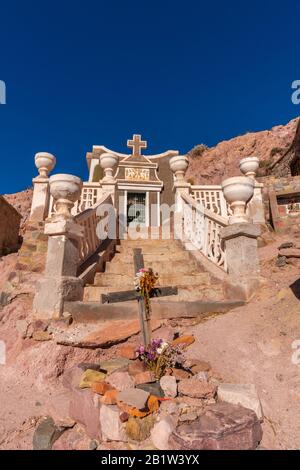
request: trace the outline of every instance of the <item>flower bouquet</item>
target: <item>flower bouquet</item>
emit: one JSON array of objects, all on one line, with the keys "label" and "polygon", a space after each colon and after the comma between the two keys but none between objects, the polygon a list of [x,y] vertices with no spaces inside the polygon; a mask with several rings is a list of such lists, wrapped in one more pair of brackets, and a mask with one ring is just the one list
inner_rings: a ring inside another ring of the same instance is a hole
[{"label": "flower bouquet", "polygon": [[146,314],[149,315],[150,311],[150,295],[152,290],[155,286],[158,280],[158,274],[153,272],[152,268],[141,268],[136,274],[134,282],[135,287],[136,291],[141,293],[145,301]]},{"label": "flower bouquet", "polygon": [[147,348],[142,345],[136,350],[138,358],[146,364],[149,370],[153,372],[157,381],[165,374],[166,369],[170,368],[182,363],[183,359],[182,352],[179,348],[175,347],[161,339],[153,339],[150,344]]}]

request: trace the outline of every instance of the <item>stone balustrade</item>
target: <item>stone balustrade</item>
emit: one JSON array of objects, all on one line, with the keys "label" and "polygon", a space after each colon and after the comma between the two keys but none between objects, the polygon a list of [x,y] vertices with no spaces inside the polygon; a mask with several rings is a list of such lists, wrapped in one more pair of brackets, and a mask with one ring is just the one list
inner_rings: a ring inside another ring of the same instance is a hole
[{"label": "stone balustrade", "polygon": [[226,271],[227,269],[226,254],[221,245],[220,230],[228,224],[228,219],[221,216],[205,208],[203,205],[196,203],[194,199],[189,195],[185,193],[181,195],[183,202],[183,225],[182,240],[185,244],[187,248],[199,250],[203,255],[216,265]]}]

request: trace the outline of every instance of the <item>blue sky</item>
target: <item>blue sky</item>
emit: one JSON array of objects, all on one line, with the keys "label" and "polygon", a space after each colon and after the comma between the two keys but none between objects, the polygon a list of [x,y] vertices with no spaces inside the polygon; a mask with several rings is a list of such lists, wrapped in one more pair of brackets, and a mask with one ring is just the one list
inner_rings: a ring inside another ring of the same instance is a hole
[{"label": "blue sky", "polygon": [[177,149],[184,153],[199,142],[211,146],[222,140],[250,131],[266,129],[300,115],[300,107],[291,103],[291,83],[300,78],[299,20],[300,16],[300,3],[295,1],[223,1],[205,2],[194,0],[149,0],[21,1],[12,1],[0,4],[0,79],[6,82],[7,105],[0,105],[0,193],[14,192],[29,187],[36,172],[33,162],[33,155],[40,150],[55,153],[58,162],[54,171],[72,173],[87,179],[85,154],[95,144],[102,144],[119,151],[126,151],[126,139],[139,132],[148,142],[148,153],[158,153],[167,149]]}]

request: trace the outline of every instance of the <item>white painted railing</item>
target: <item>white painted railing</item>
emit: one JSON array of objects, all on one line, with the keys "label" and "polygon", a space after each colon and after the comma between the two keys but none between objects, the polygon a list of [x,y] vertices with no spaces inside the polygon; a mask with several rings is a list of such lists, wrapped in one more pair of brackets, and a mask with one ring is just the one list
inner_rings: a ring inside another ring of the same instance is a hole
[{"label": "white painted railing", "polygon": [[[81,195],[79,200],[75,204],[72,210],[72,215],[76,215],[95,205],[100,199],[102,195],[102,189],[100,183],[90,182],[84,182],[83,185]],[[54,201],[52,196],[50,196],[49,208],[49,212],[48,216],[51,217],[55,212],[54,205]]]},{"label": "white painted railing", "polygon": [[221,245],[220,231],[222,227],[228,225],[228,218],[220,215],[208,209],[202,204],[196,202],[194,198],[184,192],[181,196],[183,204],[182,203],[183,227],[183,242],[189,242],[206,257],[215,264],[227,272],[226,254]]},{"label": "white painted railing", "polygon": [[85,261],[92,255],[96,252],[100,245],[103,240],[99,239],[97,235],[97,227],[104,215],[100,217],[98,209],[100,205],[104,204],[111,207],[113,203],[111,195],[104,195],[99,201],[91,207],[80,213],[75,216],[75,221],[84,228],[84,237],[80,239],[79,245],[79,249],[80,265]]},{"label": "white painted railing", "polygon": [[223,194],[221,185],[192,185],[190,194],[195,201],[203,206],[210,211],[220,216],[227,217],[229,213],[229,209]]}]

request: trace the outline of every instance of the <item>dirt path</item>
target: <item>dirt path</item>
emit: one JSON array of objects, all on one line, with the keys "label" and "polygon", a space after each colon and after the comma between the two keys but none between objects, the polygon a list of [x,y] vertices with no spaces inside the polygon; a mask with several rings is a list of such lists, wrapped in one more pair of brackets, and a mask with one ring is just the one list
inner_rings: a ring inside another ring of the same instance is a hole
[{"label": "dirt path", "polygon": [[296,268],[289,266],[282,268],[276,268],[274,260],[277,254],[278,242],[271,246],[261,249],[262,271],[265,285],[252,302],[227,314],[209,319],[193,328],[197,340],[188,351],[190,355],[200,357],[211,362],[212,366],[229,382],[254,383],[259,393],[266,418],[264,424],[264,433],[262,445],[269,449],[300,449],[300,341],[299,342],[299,365],[292,363],[292,356],[297,359],[295,349],[292,349],[292,343],[296,340],[300,340],[300,295],[299,280],[300,274]]}]

